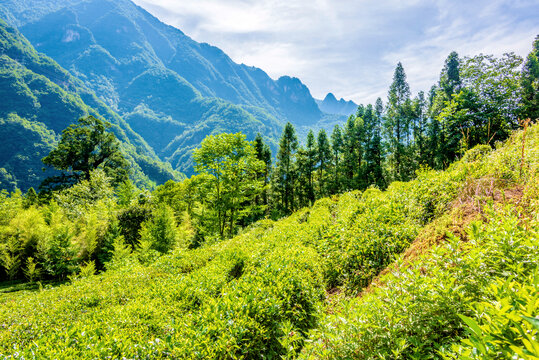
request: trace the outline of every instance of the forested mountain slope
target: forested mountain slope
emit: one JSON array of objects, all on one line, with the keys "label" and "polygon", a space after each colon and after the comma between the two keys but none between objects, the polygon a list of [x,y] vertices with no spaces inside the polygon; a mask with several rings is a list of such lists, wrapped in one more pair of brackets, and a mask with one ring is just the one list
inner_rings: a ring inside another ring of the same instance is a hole
[{"label": "forested mountain slope", "polygon": [[43,52],[79,78],[105,102],[122,116],[153,148],[158,156],[182,171],[191,172],[190,152],[205,136],[223,131],[234,132],[241,130],[252,140],[258,131],[265,135],[274,151],[281,128],[288,120],[297,126],[328,127],[336,122],[346,120],[340,115],[326,115],[320,111],[308,88],[298,79],[285,76],[275,81],[260,69],[234,63],[223,51],[210,45],[196,42],[177,29],[163,23],[129,0],[77,0],[61,1],[43,0],[28,2],[10,0],[0,4],[0,14],[20,29],[38,51]]},{"label": "forested mountain slope", "polygon": [[2,139],[0,155],[0,188],[12,190],[16,187],[25,190],[32,186],[37,187],[44,178],[53,174],[50,170],[43,173],[41,160],[55,145],[58,135],[62,130],[82,116],[91,115],[105,119],[113,125],[113,131],[122,142],[122,150],[129,161],[133,170],[132,177],[140,184],[150,185],[150,181],[161,183],[171,179],[179,179],[179,174],[159,160],[152,148],[119,116],[105,104],[79,80],[72,76],[51,59],[36,52],[24,37],[15,29],[0,20],[0,95],[2,99],[0,103],[0,135]]},{"label": "forested mountain slope", "polygon": [[[180,242],[170,254],[162,256],[143,240],[152,233],[152,224],[142,226],[140,246],[132,253],[116,237],[105,272],[96,276],[91,265],[82,265],[79,275],[68,284],[0,295],[0,352],[3,356],[93,358],[275,358],[279,357],[324,358],[440,358],[479,359],[495,354],[533,359],[538,353],[536,318],[539,314],[536,273],[539,260],[539,127],[533,126],[526,132],[517,132],[496,151],[487,146],[476,147],[445,171],[422,170],[414,181],[392,183],[386,191],[369,189],[318,200],[313,207],[305,208],[279,221],[261,220],[232,239],[189,249],[183,242],[190,237],[188,220],[182,220]],[[68,204],[25,209],[17,195],[2,198],[2,233],[7,234],[31,220],[43,230],[34,236],[38,249],[64,230],[63,216],[88,224],[101,231],[103,241],[111,242],[116,230],[103,226],[125,212],[125,206],[106,196],[73,206]],[[81,233],[72,238],[73,249],[89,249],[88,235]],[[160,224],[174,221],[159,204],[157,209]],[[365,290],[384,268],[386,274]],[[99,222],[89,222],[93,213],[101,215]],[[107,216],[97,210],[105,206],[110,211]],[[183,201],[169,194],[167,202]],[[87,211],[77,215],[78,206],[86,206]]]}]

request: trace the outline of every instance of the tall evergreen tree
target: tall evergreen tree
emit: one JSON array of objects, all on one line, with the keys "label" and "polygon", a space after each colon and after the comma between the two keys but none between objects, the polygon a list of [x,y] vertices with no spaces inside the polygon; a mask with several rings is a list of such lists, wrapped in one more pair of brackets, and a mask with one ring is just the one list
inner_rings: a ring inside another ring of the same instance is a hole
[{"label": "tall evergreen tree", "polygon": [[279,149],[277,156],[277,162],[275,172],[274,190],[279,198],[281,209],[285,214],[290,213],[295,210],[295,196],[294,192],[296,176],[295,161],[295,156],[298,146],[298,142],[294,126],[289,121],[285,126],[280,140]]},{"label": "tall evergreen tree", "polygon": [[375,113],[373,131],[371,146],[369,150],[371,157],[373,165],[373,176],[374,184],[381,188],[385,187],[385,181],[383,175],[382,163],[383,159],[382,132],[382,128],[384,107],[381,98],[377,98],[375,105]]},{"label": "tall evergreen tree", "polygon": [[268,203],[268,189],[270,178],[272,166],[271,151],[268,144],[264,143],[263,139],[260,133],[258,133],[254,141],[254,146],[256,154],[256,158],[264,163],[265,165],[262,171],[257,174],[258,178],[263,180],[264,188],[261,199],[257,198],[258,205],[263,205],[267,207]]},{"label": "tall evergreen tree", "polygon": [[362,116],[357,116],[354,122],[354,132],[353,136],[355,137],[354,145],[355,143],[355,152],[354,157],[356,161],[356,173],[354,183],[354,189],[364,189],[366,186],[365,172],[364,165],[364,156],[366,144],[366,126],[364,118],[366,113],[366,108],[362,105],[360,105],[361,112],[357,112]]},{"label": "tall evergreen tree", "polygon": [[527,57],[522,70],[520,82],[522,93],[522,102],[520,115],[521,119],[531,118],[532,120],[539,119],[539,34],[535,39],[532,50]]},{"label": "tall evergreen tree", "polygon": [[328,181],[327,177],[328,173],[328,169],[331,161],[331,149],[328,137],[326,131],[323,129],[321,129],[318,134],[317,141],[317,154],[318,168],[319,196],[323,197],[327,195]]},{"label": "tall evergreen tree", "polygon": [[341,160],[343,149],[344,144],[341,130],[339,125],[335,125],[333,131],[331,135],[331,145],[333,165],[333,179],[332,183],[331,192],[335,194],[342,191],[341,182],[340,180],[341,176]]},{"label": "tall evergreen tree", "polygon": [[356,123],[356,117],[352,114],[348,119],[346,125],[345,124],[343,147],[344,151],[343,158],[342,167],[344,175],[343,180],[343,184],[344,190],[351,190],[355,188],[355,177],[357,173],[356,169],[357,163],[357,148]]},{"label": "tall evergreen tree", "polygon": [[389,161],[390,167],[390,175],[393,180],[406,180],[403,169],[403,163],[405,155],[405,146],[404,142],[408,135],[408,116],[406,107],[410,100],[410,90],[402,64],[399,62],[395,70],[392,83],[389,90],[387,112],[384,126],[388,142],[388,152],[390,157]]},{"label": "tall evergreen tree", "polygon": [[434,169],[441,169],[443,162],[443,154],[441,151],[442,136],[441,125],[438,119],[439,111],[437,108],[440,97],[437,95],[440,91],[436,85],[433,85],[430,90],[428,96],[427,115],[429,119],[428,121],[426,133],[427,140],[426,141],[426,157],[428,166]]},{"label": "tall evergreen tree", "polygon": [[369,104],[366,108],[364,116],[365,142],[365,171],[363,175],[363,187],[365,188],[373,184],[377,184],[376,173],[380,155],[379,150],[380,141],[378,129],[378,121],[376,112],[372,105]]},{"label": "tall evergreen tree", "polygon": [[414,100],[413,105],[414,118],[413,125],[414,151],[415,163],[419,165],[424,165],[428,163],[427,142],[427,128],[428,124],[427,111],[427,103],[425,97],[424,92],[420,91]]},{"label": "tall evergreen tree", "polygon": [[452,95],[458,92],[462,85],[460,75],[460,61],[457,52],[453,51],[449,55],[445,61],[444,67],[440,75],[439,85],[445,94],[446,100],[450,100]]},{"label": "tall evergreen tree", "polygon": [[307,181],[308,187],[307,192],[307,196],[311,204],[315,202],[315,198],[314,175],[316,166],[317,158],[317,150],[314,133],[311,129],[307,136],[306,153],[307,151]]}]

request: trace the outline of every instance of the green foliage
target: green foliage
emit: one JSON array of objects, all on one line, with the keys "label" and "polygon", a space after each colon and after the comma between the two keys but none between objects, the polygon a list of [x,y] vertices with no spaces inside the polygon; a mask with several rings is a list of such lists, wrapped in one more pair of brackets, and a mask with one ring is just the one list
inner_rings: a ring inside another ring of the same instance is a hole
[{"label": "green foliage", "polygon": [[236,223],[252,211],[252,207],[246,207],[244,203],[250,203],[261,194],[263,187],[263,181],[258,176],[266,165],[256,157],[255,147],[245,139],[245,135],[240,133],[234,134],[223,134],[208,137],[201,143],[201,147],[193,152],[196,171],[203,175],[208,175],[204,178],[207,183],[206,188],[210,192],[205,194],[205,200],[208,204],[208,210],[214,212],[213,218],[221,238],[228,234],[229,238],[236,233]]},{"label": "green foliage", "polygon": [[40,277],[41,273],[41,271],[36,263],[35,264],[34,258],[30,257],[28,257],[26,263],[26,269],[24,269],[24,273],[26,277],[29,282],[33,282]]},{"label": "green foliage", "polygon": [[500,279],[487,289],[486,297],[490,299],[474,304],[474,310],[473,317],[460,316],[462,320],[467,326],[469,337],[462,340],[460,344],[453,346],[454,354],[447,358],[471,359],[508,358],[539,359],[539,342],[537,338],[539,331],[539,303],[537,298],[539,287],[537,277],[532,275],[525,279],[520,279],[516,282],[512,279]]},{"label": "green foliage", "polygon": [[161,253],[167,253],[175,247],[178,241],[177,226],[171,209],[165,205],[161,205],[149,221],[142,223],[140,232],[141,242],[150,244],[150,248],[151,248]]},{"label": "green foliage", "polygon": [[[522,144],[522,133],[517,133],[501,151],[491,152],[481,147],[466,154],[466,160],[455,164],[446,172],[425,172],[410,184],[415,195],[412,208],[419,210],[415,216],[426,223],[432,213],[437,219],[433,228],[425,227],[426,237],[443,236],[446,240],[438,244],[436,237],[429,239],[431,246],[425,246],[421,235],[406,256],[401,258],[361,297],[335,299],[335,304],[319,329],[312,332],[300,358],[380,358],[403,359],[452,358],[456,359],[509,357],[532,358],[535,344],[533,325],[526,321],[537,315],[536,282],[534,275],[539,264],[537,209],[537,171],[539,164],[536,158],[530,161],[523,201],[506,200],[505,195],[495,204],[491,179],[485,184],[478,179],[492,177],[517,179],[514,174],[518,174],[519,148]],[[477,204],[479,220],[467,226],[466,231],[451,224],[465,224],[464,219],[470,215],[471,204]],[[535,127],[528,150],[532,156],[537,156],[537,131]],[[441,216],[448,203],[463,204],[448,214]],[[459,193],[458,203],[452,199]]]},{"label": "green foliage", "polygon": [[294,127],[291,123],[287,123],[283,131],[279,145],[279,149],[277,155],[277,159],[276,168],[274,172],[274,183],[273,190],[276,194],[277,199],[280,206],[280,210],[286,214],[291,212],[296,208],[294,190],[295,190],[296,172],[294,160],[298,146],[298,142]]},{"label": "green foliage", "polygon": [[62,131],[61,138],[56,148],[51,151],[43,160],[46,165],[51,166],[57,169],[67,171],[70,176],[74,176],[76,180],[90,180],[90,174],[92,170],[101,169],[112,179],[114,185],[127,180],[127,163],[119,148],[119,144],[113,133],[106,131],[110,126],[110,124],[106,124],[90,115],[89,117],[79,119],[77,124],[73,124]]},{"label": "green foliage", "polygon": [[[318,200],[315,204],[278,221],[263,220],[249,226],[232,239],[205,243],[193,250],[181,245],[161,255],[155,246],[168,245],[171,238],[178,240],[182,225],[188,231],[205,207],[195,194],[197,177],[178,183],[169,182],[158,189],[141,204],[103,206],[103,199],[87,202],[88,211],[75,216],[54,202],[43,207],[23,209],[23,195],[3,196],[0,209],[9,220],[3,220],[3,244],[16,236],[19,244],[39,244],[31,255],[46,276],[56,270],[59,279],[80,271],[71,283],[35,292],[19,292],[0,295],[0,323],[7,325],[0,335],[0,354],[10,356],[17,352],[20,356],[92,358],[96,357],[255,358],[263,357],[344,358],[440,358],[467,354],[470,342],[459,342],[468,336],[464,315],[495,335],[499,332],[515,343],[512,333],[478,319],[469,304],[476,303],[477,314],[494,313],[494,309],[480,303],[497,304],[495,296],[507,297],[507,290],[494,290],[490,285],[508,277],[520,285],[503,285],[515,290],[536,271],[538,261],[537,184],[539,129],[533,125],[528,131],[525,173],[519,177],[522,133],[514,135],[503,149],[487,152],[483,146],[470,152],[446,171],[421,170],[412,182],[391,184],[386,191],[371,189]],[[141,239],[134,254],[122,237],[123,216],[143,213],[148,211],[142,223]],[[463,231],[447,234],[454,222],[461,223],[468,216],[466,204],[479,207],[480,217]],[[100,246],[108,249],[111,258],[102,274],[90,276],[98,266],[91,266]],[[520,202],[505,202],[501,191],[528,184]],[[432,248],[412,243],[422,235],[432,237]],[[415,255],[399,256],[411,243],[420,251]],[[531,306],[517,300],[527,310],[521,314],[532,319],[536,314]],[[389,270],[374,284],[370,283],[385,268]],[[518,349],[524,349],[527,343],[518,339]],[[448,211],[459,202],[466,206]],[[91,243],[97,244],[93,253],[89,250]],[[368,285],[370,290],[357,297]]]},{"label": "green foliage", "polygon": [[138,183],[151,187],[151,181],[164,182],[170,179],[179,179],[180,175],[160,161],[145,141],[129,127],[120,116],[100,101],[94,93],[50,58],[36,52],[30,43],[16,30],[0,19],[0,92],[5,101],[0,103],[0,126],[3,144],[0,160],[0,187],[11,191],[16,187],[26,190],[32,186],[37,187],[45,178],[59,175],[57,171],[41,171],[42,166],[41,161],[56,145],[56,135],[79,118],[91,115],[101,120],[107,119],[112,125],[111,129],[120,141],[123,153],[133,169],[132,179]]},{"label": "green foliage", "polygon": [[537,36],[534,41],[532,46],[532,50],[528,55],[526,59],[521,73],[520,82],[521,90],[522,92],[520,116],[522,120],[528,118],[537,120],[539,117],[539,36]]}]

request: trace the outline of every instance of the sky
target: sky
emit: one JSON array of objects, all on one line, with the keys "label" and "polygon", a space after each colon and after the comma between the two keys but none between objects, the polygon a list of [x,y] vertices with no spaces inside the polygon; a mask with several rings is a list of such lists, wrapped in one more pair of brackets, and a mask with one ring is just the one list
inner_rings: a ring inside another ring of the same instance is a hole
[{"label": "sky", "polygon": [[308,86],[313,96],[321,99],[329,92],[357,103],[373,103],[377,97],[386,98],[396,64],[402,61],[413,95],[422,90],[427,92],[438,79],[446,57],[452,51],[457,51],[460,56],[472,56],[481,53],[499,56],[507,52],[514,52],[524,58],[530,51],[533,40],[539,33],[539,0],[533,0],[478,0],[413,0],[407,1],[387,0],[140,0],[133,1],[164,22],[178,28],[196,41],[209,43],[222,49],[236,62],[261,68],[275,79],[284,75],[298,77]]}]

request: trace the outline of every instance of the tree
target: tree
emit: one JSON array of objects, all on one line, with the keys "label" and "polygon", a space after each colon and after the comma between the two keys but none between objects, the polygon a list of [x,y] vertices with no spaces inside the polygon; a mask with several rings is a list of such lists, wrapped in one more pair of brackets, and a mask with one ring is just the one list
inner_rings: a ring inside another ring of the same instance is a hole
[{"label": "tree", "polygon": [[223,133],[221,134],[208,136],[202,142],[200,147],[193,152],[193,156],[195,163],[195,170],[200,174],[208,175],[206,180],[211,184],[210,191],[205,200],[209,203],[208,209],[214,212],[219,234],[221,238],[234,235],[237,221],[256,209],[253,208],[254,199],[261,194],[263,187],[263,181],[256,176],[264,169],[265,164],[256,158],[256,151],[252,144],[246,140],[246,136],[240,133],[232,134]]},{"label": "tree", "polygon": [[356,132],[356,117],[352,114],[348,119],[344,129],[343,150],[344,154],[343,155],[342,167],[344,174],[343,185],[343,189],[350,190],[356,188],[355,183],[355,176],[358,172],[356,169],[358,162],[358,146]]},{"label": "tree", "polygon": [[427,154],[427,115],[427,104],[424,92],[420,91],[413,102],[413,110],[414,118],[413,125],[414,155],[415,159],[414,163],[420,165],[424,165],[428,163]]},{"label": "tree", "polygon": [[272,166],[271,151],[268,145],[264,142],[262,137],[260,133],[258,133],[254,141],[254,146],[256,153],[256,158],[264,163],[264,169],[257,175],[261,180],[262,178],[264,183],[264,187],[261,204],[267,207],[268,203],[268,189]]},{"label": "tree", "polygon": [[277,162],[275,172],[274,189],[280,201],[282,210],[287,214],[295,210],[294,190],[296,177],[295,160],[295,156],[298,146],[298,142],[294,126],[289,121],[285,126],[280,140],[279,149],[277,156]]},{"label": "tree", "polygon": [[301,201],[301,206],[312,205],[316,199],[314,183],[314,176],[317,156],[315,139],[313,131],[309,130],[307,137],[306,148],[304,149],[300,148],[297,153],[297,164],[299,185],[302,191],[302,197],[304,197],[306,201]]},{"label": "tree", "polygon": [[178,235],[176,222],[172,211],[166,204],[161,204],[154,212],[153,216],[147,221],[142,224],[140,232],[141,243],[148,242],[150,248],[161,253],[166,253],[173,249],[176,245],[178,240]]},{"label": "tree", "polygon": [[388,99],[387,114],[385,124],[385,130],[387,135],[390,167],[390,173],[393,180],[407,180],[403,170],[403,166],[405,154],[405,141],[408,137],[409,123],[408,125],[407,106],[410,101],[410,90],[402,64],[399,62],[395,70],[392,83],[389,90]]},{"label": "tree", "polygon": [[381,146],[381,125],[383,109],[382,99],[378,98],[374,108],[372,105],[368,105],[364,116],[365,130],[365,169],[363,182],[365,186],[376,185],[380,187],[383,185],[382,176],[382,170],[381,163],[382,159]]},{"label": "tree", "polygon": [[454,51],[449,54],[449,55],[445,61],[444,67],[441,73],[439,83],[440,88],[444,91],[446,100],[450,100],[453,93],[458,93],[461,87],[460,70],[460,61],[457,53]]},{"label": "tree", "polygon": [[319,196],[323,197],[327,195],[326,189],[328,188],[327,179],[327,174],[331,159],[331,149],[329,141],[327,134],[324,129],[321,129],[318,134],[317,141],[317,156],[318,168]]},{"label": "tree", "polygon": [[69,126],[63,131],[58,145],[42,160],[44,164],[66,172],[61,176],[46,179],[42,185],[46,187],[55,184],[62,186],[82,180],[90,180],[91,171],[99,168],[103,169],[114,185],[127,180],[128,170],[128,164],[119,148],[119,143],[113,133],[107,131],[111,125],[91,116],[80,118],[77,123]]},{"label": "tree", "polygon": [[520,73],[518,69],[523,59],[511,53],[498,58],[490,55],[481,55],[464,59],[460,71],[462,83],[462,88],[457,94],[453,94],[450,101],[445,101],[445,106],[437,117],[442,126],[442,139],[444,162],[446,166],[467,150],[479,144],[488,144],[493,145],[497,141],[501,141],[507,138],[511,131],[518,128],[519,103],[520,99],[519,88]]},{"label": "tree", "polygon": [[340,179],[341,175],[341,160],[343,149],[344,144],[340,127],[336,124],[331,135],[331,147],[333,159],[333,168],[334,168],[332,192],[337,193],[341,191],[341,183]]},{"label": "tree", "polygon": [[539,34],[535,39],[532,50],[527,57],[521,73],[520,82],[522,93],[522,101],[520,115],[521,119],[525,119],[529,118],[533,120],[539,119]]}]

